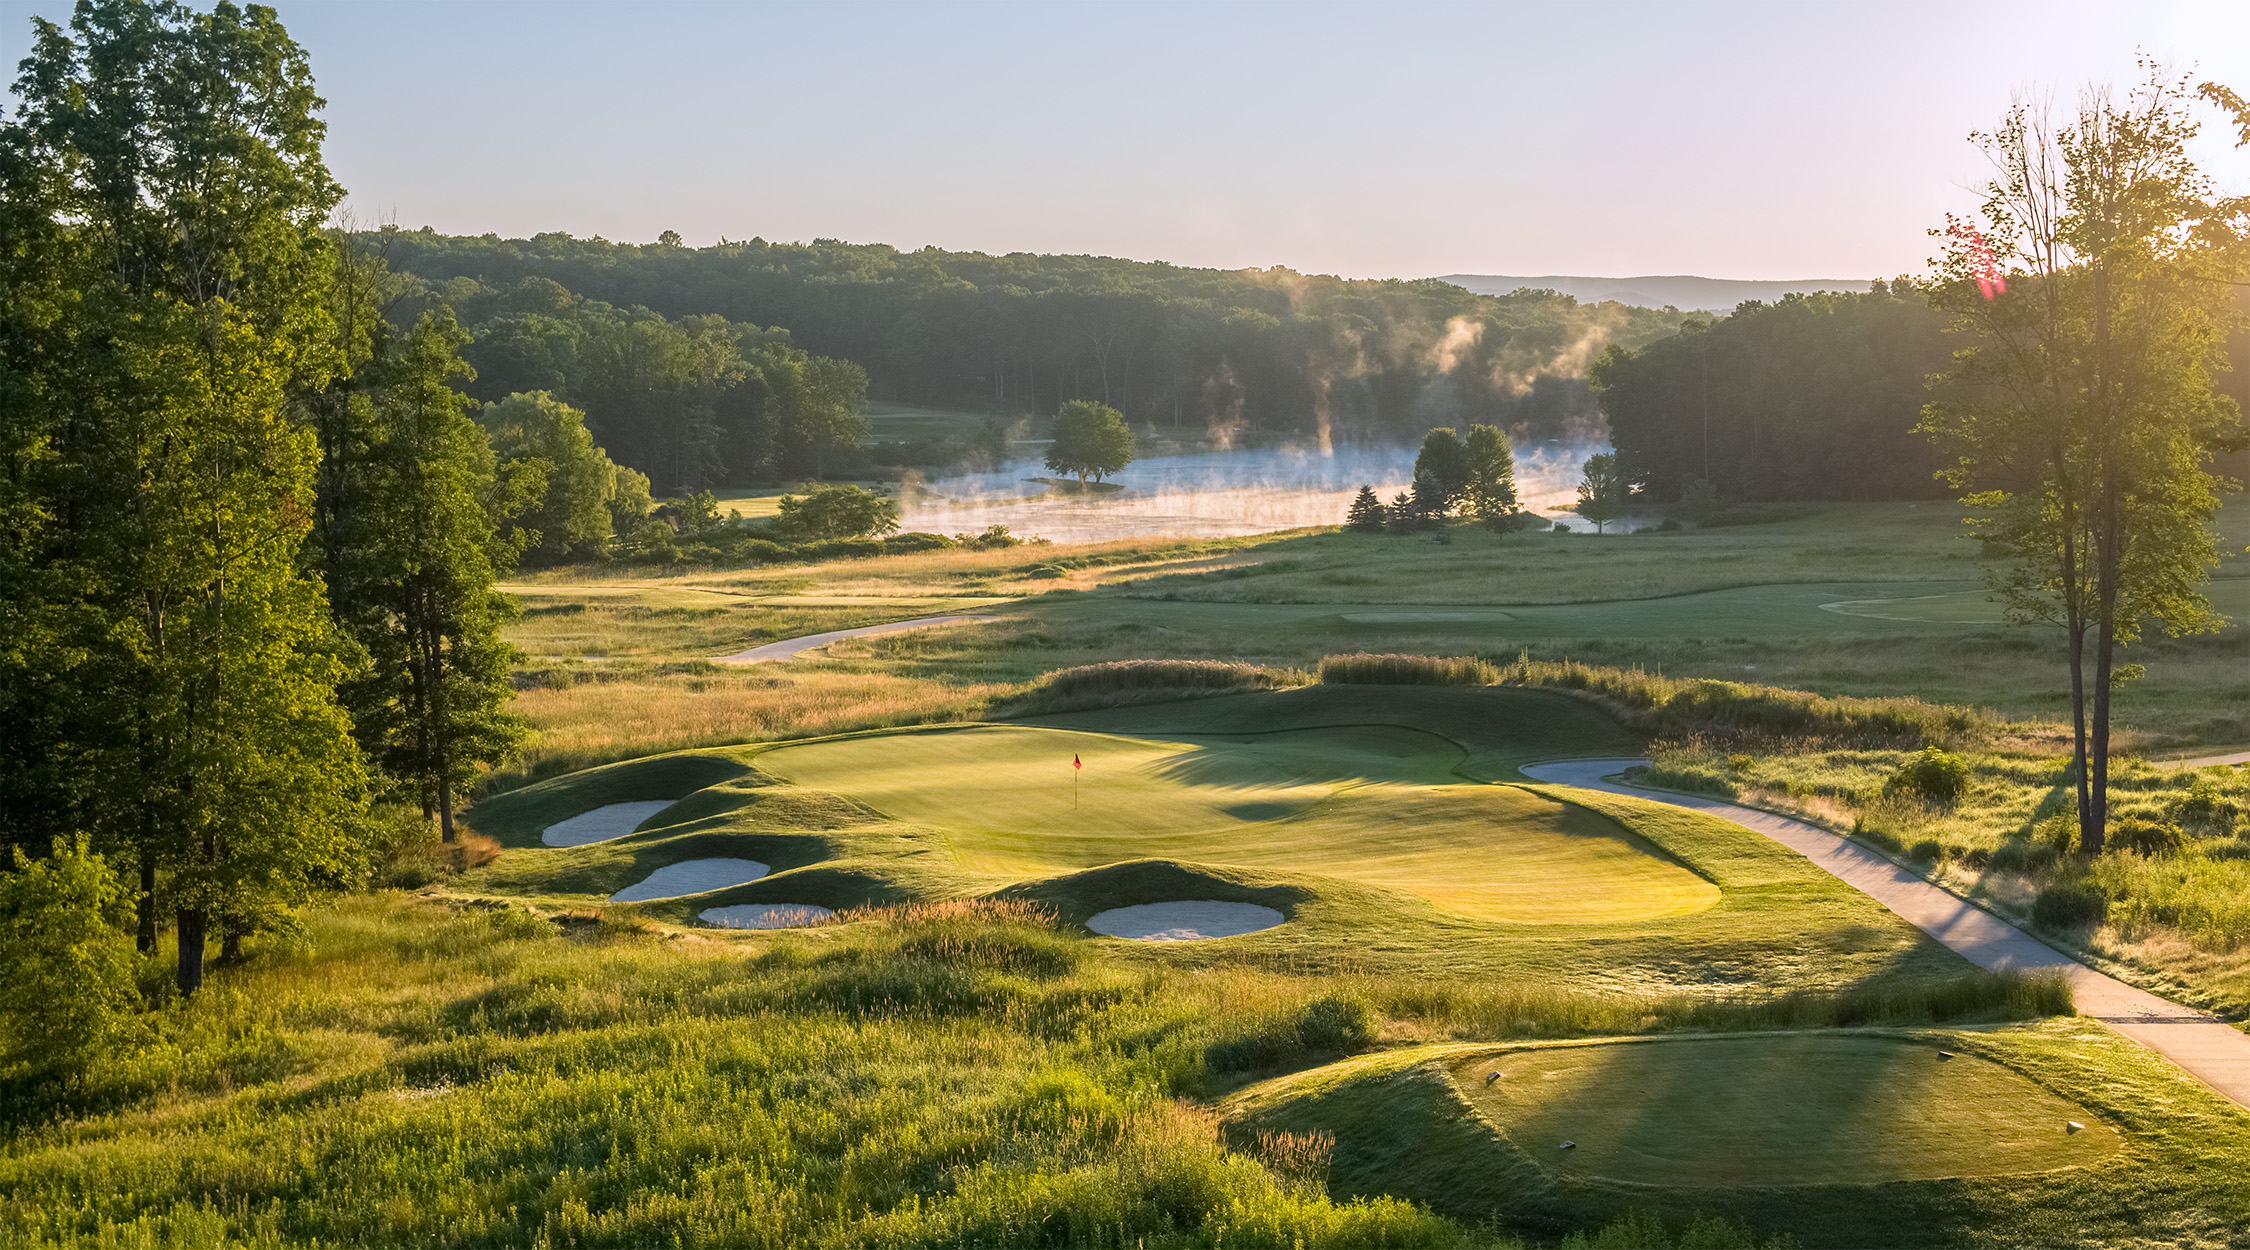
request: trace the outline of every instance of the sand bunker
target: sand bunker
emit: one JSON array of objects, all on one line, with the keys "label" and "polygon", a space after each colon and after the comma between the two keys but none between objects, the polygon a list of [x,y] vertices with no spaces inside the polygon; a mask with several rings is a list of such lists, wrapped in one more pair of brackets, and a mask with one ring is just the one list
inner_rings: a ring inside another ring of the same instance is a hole
[{"label": "sand bunker", "polygon": [[611,901],[627,902],[694,895],[755,880],[769,873],[769,866],[763,863],[737,858],[702,858],[678,862],[658,868],[643,880],[611,895]]},{"label": "sand bunker", "polygon": [[544,844],[554,847],[573,847],[611,840],[633,832],[640,823],[673,804],[674,800],[657,800],[606,805],[547,827],[542,834]]},{"label": "sand bunker", "polygon": [[766,903],[707,908],[700,913],[700,919],[713,926],[740,929],[774,929],[804,927],[819,923],[833,917],[836,913],[826,908],[807,904]]},{"label": "sand bunker", "polygon": [[1275,909],[1251,904],[1210,900],[1187,900],[1130,906],[1102,911],[1086,921],[1088,929],[1107,936],[1150,941],[1192,941],[1232,936],[1268,929],[1284,923],[1286,917]]}]

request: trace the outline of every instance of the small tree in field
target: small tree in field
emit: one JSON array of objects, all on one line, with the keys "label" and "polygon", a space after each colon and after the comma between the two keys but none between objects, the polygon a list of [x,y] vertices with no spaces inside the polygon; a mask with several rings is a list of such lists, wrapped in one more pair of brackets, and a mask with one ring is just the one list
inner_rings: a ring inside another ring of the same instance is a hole
[{"label": "small tree in field", "polygon": [[899,528],[898,503],[890,498],[849,484],[818,487],[808,497],[784,496],[779,503],[779,523],[782,528],[809,539],[824,540],[881,537]]},{"label": "small tree in field", "polygon": [[124,883],[82,835],[75,840],[54,839],[50,856],[31,860],[14,847],[12,871],[0,871],[0,967],[6,967],[9,991],[0,1010],[0,1075],[13,1069],[68,1079],[84,1073],[128,1024],[138,1004],[134,942],[126,926],[132,911]]},{"label": "small tree in field", "polygon": [[1388,518],[1387,509],[1369,485],[1363,485],[1347,515],[1346,528],[1354,532],[1369,533],[1381,532],[1385,528]]},{"label": "small tree in field", "polygon": [[1469,473],[1465,494],[1469,511],[1494,532],[1503,532],[1511,525],[1520,505],[1515,483],[1512,451],[1506,433],[1490,425],[1474,425],[1464,442]]},{"label": "small tree in field", "polygon": [[1581,516],[1596,523],[1598,532],[1606,532],[1606,522],[1622,515],[1629,503],[1631,487],[1613,452],[1590,456],[1584,468],[1584,478],[1578,489],[1579,502],[1577,510]]},{"label": "small tree in field", "polygon": [[1119,411],[1099,402],[1079,400],[1065,404],[1057,414],[1053,442],[1045,462],[1050,471],[1075,474],[1083,488],[1089,475],[1097,481],[1126,467],[1135,459],[1135,439]]},{"label": "small tree in field", "polygon": [[1394,533],[1409,533],[1421,528],[1423,518],[1416,506],[1415,499],[1409,492],[1402,490],[1397,494],[1387,510],[1387,526]]},{"label": "small tree in field", "polygon": [[1453,429],[1440,427],[1428,431],[1417,455],[1413,479],[1417,506],[1433,518],[1446,515],[1469,494],[1475,476],[1469,452]]}]

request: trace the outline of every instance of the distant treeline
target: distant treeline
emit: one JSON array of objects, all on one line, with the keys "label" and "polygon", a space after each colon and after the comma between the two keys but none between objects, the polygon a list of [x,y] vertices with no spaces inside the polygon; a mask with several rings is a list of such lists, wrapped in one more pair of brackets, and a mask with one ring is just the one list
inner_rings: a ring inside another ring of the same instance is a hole
[{"label": "distant treeline", "polygon": [[1632,349],[1613,347],[1593,366],[1592,381],[1623,469],[1631,481],[1659,501],[1692,499],[1706,481],[1720,500],[1931,498],[1949,493],[1934,477],[1941,456],[1930,440],[1917,432],[1927,375],[1942,369],[1959,344],[1948,339],[1945,315],[1932,308],[1911,281],[1874,282],[1869,292],[1789,296],[1774,304],[1746,303],[1724,318],[1689,320],[1679,334]]},{"label": "distant treeline", "polygon": [[[494,404],[514,395],[545,392],[583,411],[594,438],[616,462],[646,474],[659,494],[689,494],[707,487],[824,476],[829,470],[862,468],[868,375],[853,361],[813,355],[793,346],[789,332],[707,314],[670,319],[642,307],[624,308],[580,296],[545,278],[523,277],[500,292],[463,278],[434,284],[419,275],[393,273],[399,289],[387,312],[399,325],[410,325],[425,312],[449,306],[471,336],[462,353],[476,374],[463,388],[474,398]],[[358,236],[355,241],[380,256],[390,236]]]},{"label": "distant treeline", "polygon": [[[654,314],[691,328],[709,316],[735,327],[785,327],[795,348],[863,365],[875,397],[1013,415],[1051,416],[1068,399],[1101,400],[1131,420],[1314,439],[1417,439],[1430,426],[1492,424],[1541,440],[1598,422],[1583,380],[1587,364],[1607,346],[1639,347],[1672,333],[1685,314],[1608,304],[1586,305],[1548,291],[1484,297],[1438,281],[1347,281],[1280,270],[1221,271],[1087,256],[902,251],[881,244],[729,242],[706,248],[620,244],[550,232],[528,240],[384,230],[367,239],[397,272],[420,276],[478,336],[479,393],[538,388],[536,350],[487,346],[489,337],[535,338],[537,332],[496,322],[536,315],[559,297],[552,284],[632,318]],[[605,442],[624,461],[654,464],[581,395]]]}]

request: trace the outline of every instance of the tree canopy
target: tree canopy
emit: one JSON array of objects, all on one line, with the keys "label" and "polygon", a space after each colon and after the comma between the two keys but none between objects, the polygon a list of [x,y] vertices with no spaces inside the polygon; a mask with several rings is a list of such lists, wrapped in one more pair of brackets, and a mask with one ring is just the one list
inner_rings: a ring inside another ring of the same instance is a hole
[{"label": "tree canopy", "polygon": [[1062,406],[1055,419],[1053,430],[1054,437],[1044,463],[1055,472],[1075,474],[1083,485],[1090,474],[1097,481],[1124,469],[1135,459],[1135,439],[1119,411],[1100,402],[1075,400]]}]

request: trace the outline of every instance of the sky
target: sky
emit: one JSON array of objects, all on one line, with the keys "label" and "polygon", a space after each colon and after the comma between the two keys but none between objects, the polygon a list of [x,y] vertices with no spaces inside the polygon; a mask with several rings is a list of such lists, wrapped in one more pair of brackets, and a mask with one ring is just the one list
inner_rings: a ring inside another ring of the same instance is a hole
[{"label": "sky", "polygon": [[[642,243],[674,229],[689,241],[838,239],[963,250],[1088,253],[1229,268],[1277,265],[1356,278],[1462,273],[1856,278],[1922,272],[1944,212],[1970,208],[1984,167],[1966,135],[1997,122],[2014,92],[2048,90],[2067,102],[2086,82],[2133,83],[2137,53],[2250,92],[2250,4],[2192,0],[1899,3],[1235,4],[515,3],[277,0],[328,101],[328,159],[359,217],[455,233],[521,236],[552,230]],[[31,15],[67,18],[68,0],[0,0],[0,56],[11,65],[27,51]],[[2214,120],[2202,155],[2225,186],[2250,192],[2250,154],[2229,147]]]}]

